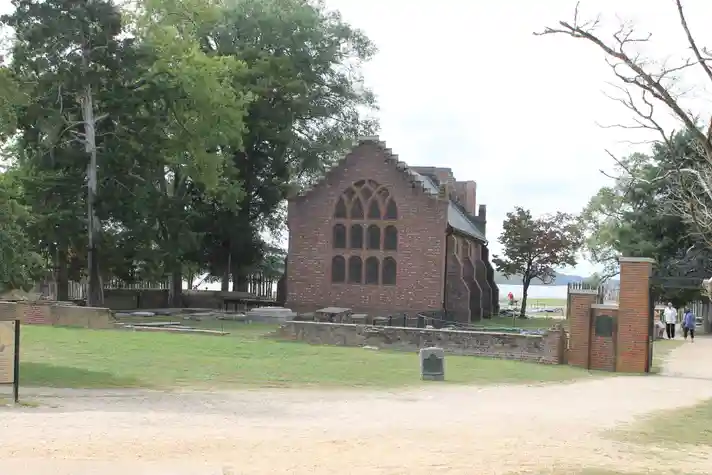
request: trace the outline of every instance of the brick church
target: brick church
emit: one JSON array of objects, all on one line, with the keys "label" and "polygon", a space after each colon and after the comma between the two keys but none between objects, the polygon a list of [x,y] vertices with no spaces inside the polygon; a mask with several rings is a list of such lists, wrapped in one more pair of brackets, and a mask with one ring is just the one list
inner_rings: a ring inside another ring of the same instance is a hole
[{"label": "brick church", "polygon": [[456,181],[450,169],[434,167],[408,167],[376,137],[363,139],[314,187],[289,200],[288,213],[289,243],[286,276],[286,305],[296,311],[305,312],[331,306],[351,308],[355,311],[377,315],[445,310],[449,317],[461,322],[470,322],[497,313],[499,297],[486,239],[486,206],[476,203],[476,183],[472,181]]}]

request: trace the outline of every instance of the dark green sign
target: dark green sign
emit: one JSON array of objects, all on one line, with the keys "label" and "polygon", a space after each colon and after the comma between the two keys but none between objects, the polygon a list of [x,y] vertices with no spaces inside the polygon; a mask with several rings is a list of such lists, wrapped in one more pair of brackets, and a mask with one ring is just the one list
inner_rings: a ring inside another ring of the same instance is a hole
[{"label": "dark green sign", "polygon": [[444,373],[444,359],[432,354],[424,359],[422,365],[422,369],[423,375],[440,375]]},{"label": "dark green sign", "polygon": [[602,337],[612,337],[616,321],[614,317],[607,315],[599,315],[595,317],[595,336]]}]

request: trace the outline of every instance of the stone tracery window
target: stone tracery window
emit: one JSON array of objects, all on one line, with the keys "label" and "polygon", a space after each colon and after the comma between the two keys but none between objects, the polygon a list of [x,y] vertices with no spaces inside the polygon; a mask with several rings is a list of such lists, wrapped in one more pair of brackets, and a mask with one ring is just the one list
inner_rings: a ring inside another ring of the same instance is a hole
[{"label": "stone tracery window", "polygon": [[362,261],[359,256],[350,256],[348,262],[348,282],[350,283],[361,284],[363,281],[363,276]]},{"label": "stone tracery window", "polygon": [[381,231],[380,227],[372,223],[367,230],[367,249],[372,250],[379,250],[381,247],[380,243],[381,241]]},{"label": "stone tracery window", "polygon": [[378,258],[374,256],[371,256],[366,259],[365,266],[365,284],[370,285],[379,285],[379,280],[380,268]]},{"label": "stone tracery window", "polygon": [[334,249],[346,249],[346,227],[342,224],[339,223],[334,225],[333,229],[332,244]]},{"label": "stone tracery window", "polygon": [[384,250],[396,251],[398,246],[398,232],[396,227],[392,225],[388,225],[384,230]]},{"label": "stone tracery window", "polygon": [[346,262],[343,256],[337,255],[332,258],[331,270],[332,282],[337,283],[341,283],[345,282],[346,278]]},{"label": "stone tracery window", "polygon": [[350,229],[350,249],[363,249],[364,234],[364,230],[362,225],[358,224],[353,224]]},{"label": "stone tracery window", "polygon": [[[388,188],[371,179],[363,179],[355,182],[343,191],[334,205],[333,216],[332,247],[337,252],[332,259],[332,283],[344,283],[378,285],[394,285],[396,281],[396,260],[391,256],[382,257],[382,253],[392,253],[398,250],[398,231],[397,227],[398,209],[395,199],[390,193]],[[377,252],[379,257],[369,254]]]},{"label": "stone tracery window", "polygon": [[383,260],[382,265],[382,274],[381,283],[384,285],[395,285],[396,281],[397,267],[395,259],[389,256]]}]

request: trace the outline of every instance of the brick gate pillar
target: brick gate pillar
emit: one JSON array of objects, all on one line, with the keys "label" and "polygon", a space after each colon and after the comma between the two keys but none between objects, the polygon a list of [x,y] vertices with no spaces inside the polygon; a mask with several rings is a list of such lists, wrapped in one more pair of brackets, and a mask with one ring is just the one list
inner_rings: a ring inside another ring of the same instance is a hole
[{"label": "brick gate pillar", "polygon": [[619,260],[620,264],[620,287],[619,302],[616,371],[623,372],[642,373],[646,371],[649,354],[650,295],[650,278],[655,260],[647,258],[621,257]]},{"label": "brick gate pillar", "polygon": [[591,307],[597,300],[597,290],[578,289],[576,290],[569,290],[569,296],[570,308],[568,309],[569,319],[569,346],[567,360],[570,365],[590,369],[591,311]]}]

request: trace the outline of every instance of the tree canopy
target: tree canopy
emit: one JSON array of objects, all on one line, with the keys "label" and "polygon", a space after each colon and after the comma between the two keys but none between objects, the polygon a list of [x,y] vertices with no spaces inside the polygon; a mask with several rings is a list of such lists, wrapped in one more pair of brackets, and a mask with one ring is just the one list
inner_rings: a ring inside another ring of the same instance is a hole
[{"label": "tree canopy", "polygon": [[111,1],[14,0],[14,10],[1,19],[13,32],[8,66],[0,71],[0,133],[7,141],[13,172],[13,208],[6,207],[4,216],[27,216],[21,227],[10,230],[30,263],[38,256],[56,271],[59,298],[66,299],[68,280],[90,280],[90,303],[101,303],[102,279],[170,281],[173,302],[179,305],[184,277],[204,274],[238,288],[250,272],[272,273],[283,266],[284,254],[272,245],[284,228],[285,199],[289,191],[313,181],[360,135],[372,135],[378,126],[367,114],[376,107],[373,95],[363,84],[359,67],[376,52],[368,37],[316,0],[234,0],[227,2],[141,0],[130,12]]},{"label": "tree canopy", "polygon": [[[669,198],[679,183],[668,178],[671,170],[678,166],[679,157],[686,156],[686,161],[693,162],[701,159],[690,135],[686,133],[678,133],[671,139],[675,149],[673,153],[665,146],[658,144],[652,146],[649,154],[635,153],[622,160],[620,165],[632,173],[623,173],[615,180],[613,185],[601,188],[588,204],[581,215],[581,222],[586,235],[586,249],[592,261],[604,265],[603,278],[609,278],[618,274],[618,257],[624,256],[653,258],[656,262],[656,274],[665,277],[698,277],[702,280],[712,272],[709,247],[700,236],[696,234],[694,226],[676,213]],[[658,297],[673,300],[679,305],[699,296],[699,291],[674,289],[658,289]]]},{"label": "tree canopy", "polygon": [[503,248],[502,256],[494,255],[492,260],[498,271],[506,277],[517,275],[522,277],[523,292],[520,315],[523,319],[525,315],[528,289],[533,279],[540,279],[544,284],[553,283],[556,269],[567,266],[575,266],[577,262],[577,254],[582,244],[580,229],[574,217],[568,214],[559,212],[553,215],[534,218],[529,210],[517,206],[512,212],[507,213],[499,240]]}]

